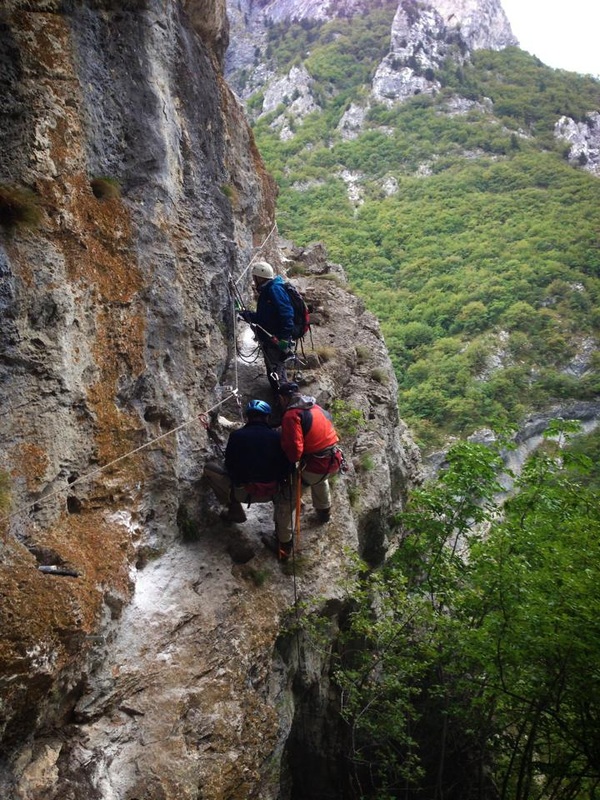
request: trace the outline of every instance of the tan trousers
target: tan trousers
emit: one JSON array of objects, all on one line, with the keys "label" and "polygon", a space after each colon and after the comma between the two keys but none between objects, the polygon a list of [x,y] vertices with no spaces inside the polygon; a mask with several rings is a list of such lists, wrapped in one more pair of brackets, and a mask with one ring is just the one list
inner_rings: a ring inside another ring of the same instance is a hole
[{"label": "tan trousers", "polygon": [[310,487],[312,503],[315,510],[322,510],[331,508],[331,493],[327,474],[314,473],[303,469],[302,474],[302,484]]},{"label": "tan trousers", "polygon": [[224,468],[213,462],[205,465],[204,474],[212,488],[218,500],[223,504],[228,506],[233,502],[237,503],[256,502],[273,502],[274,509],[273,517],[278,538],[281,542],[288,542],[292,539],[293,525],[293,502],[289,483],[280,484],[279,491],[272,500],[258,500],[252,498],[242,486],[234,486]]}]

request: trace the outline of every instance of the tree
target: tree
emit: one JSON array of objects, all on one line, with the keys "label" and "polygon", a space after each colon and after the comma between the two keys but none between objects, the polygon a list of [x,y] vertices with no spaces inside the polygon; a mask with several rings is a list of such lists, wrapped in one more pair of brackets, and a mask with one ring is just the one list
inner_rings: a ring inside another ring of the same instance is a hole
[{"label": "tree", "polygon": [[591,460],[563,449],[565,435],[575,426],[560,422],[550,426],[546,447],[527,461],[514,493],[501,510],[498,500],[501,440],[490,447],[462,441],[448,453],[448,464],[437,480],[412,494],[407,510],[398,519],[405,532],[400,548],[381,571],[363,574],[362,589],[355,596],[338,677],[343,699],[342,712],[349,725],[353,762],[362,797],[500,800],[586,800],[594,796],[600,783],[600,604],[597,589],[600,571],[600,497],[584,480]]}]

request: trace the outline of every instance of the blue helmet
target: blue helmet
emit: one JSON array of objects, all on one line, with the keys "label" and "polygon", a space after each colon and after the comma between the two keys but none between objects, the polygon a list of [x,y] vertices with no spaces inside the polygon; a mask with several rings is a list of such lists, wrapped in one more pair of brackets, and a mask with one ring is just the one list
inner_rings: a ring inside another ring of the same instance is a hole
[{"label": "blue helmet", "polygon": [[256,414],[271,415],[271,407],[267,402],[260,400],[255,399],[250,401],[247,405],[245,411],[246,414]]}]

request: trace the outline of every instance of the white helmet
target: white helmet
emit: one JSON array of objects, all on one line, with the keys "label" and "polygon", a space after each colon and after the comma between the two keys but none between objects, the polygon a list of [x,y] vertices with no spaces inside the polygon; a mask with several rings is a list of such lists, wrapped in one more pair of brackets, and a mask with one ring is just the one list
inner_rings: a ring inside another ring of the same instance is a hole
[{"label": "white helmet", "polygon": [[269,280],[273,279],[275,275],[273,268],[268,262],[264,261],[258,261],[253,265],[252,270],[252,274],[253,276]]}]

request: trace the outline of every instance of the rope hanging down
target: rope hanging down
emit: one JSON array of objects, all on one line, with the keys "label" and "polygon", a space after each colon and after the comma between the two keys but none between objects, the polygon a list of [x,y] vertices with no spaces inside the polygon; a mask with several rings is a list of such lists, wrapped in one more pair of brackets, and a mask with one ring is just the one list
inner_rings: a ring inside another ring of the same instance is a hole
[{"label": "rope hanging down", "polygon": [[[228,281],[231,297],[231,301],[233,325],[233,332],[236,354],[241,361],[246,364],[254,363],[257,359],[259,352],[265,352],[258,334],[259,330],[274,344],[279,343],[277,337],[255,322],[249,324],[255,336],[257,343],[256,348],[249,354],[243,354],[238,346],[238,315],[240,311],[246,311],[247,307],[236,284],[230,274]],[[293,366],[293,378],[295,379],[301,368],[308,364],[298,355],[299,340],[293,340],[293,345],[286,362],[291,362]],[[237,360],[235,366],[235,378],[237,387],[238,375]],[[302,355],[305,358],[304,345],[300,343]]]},{"label": "rope hanging down", "polygon": [[70,491],[74,486],[84,481],[89,480],[110,468],[116,464],[132,456],[171,435],[198,421],[207,425],[207,415],[232,398],[239,399],[239,392],[236,386],[228,396],[211,407],[202,412],[192,419],[176,427],[115,459],[85,475],[79,477],[66,486],[58,489],[34,501],[19,507],[9,514],[0,518],[0,524],[8,521],[33,507],[41,504],[66,491]]}]

